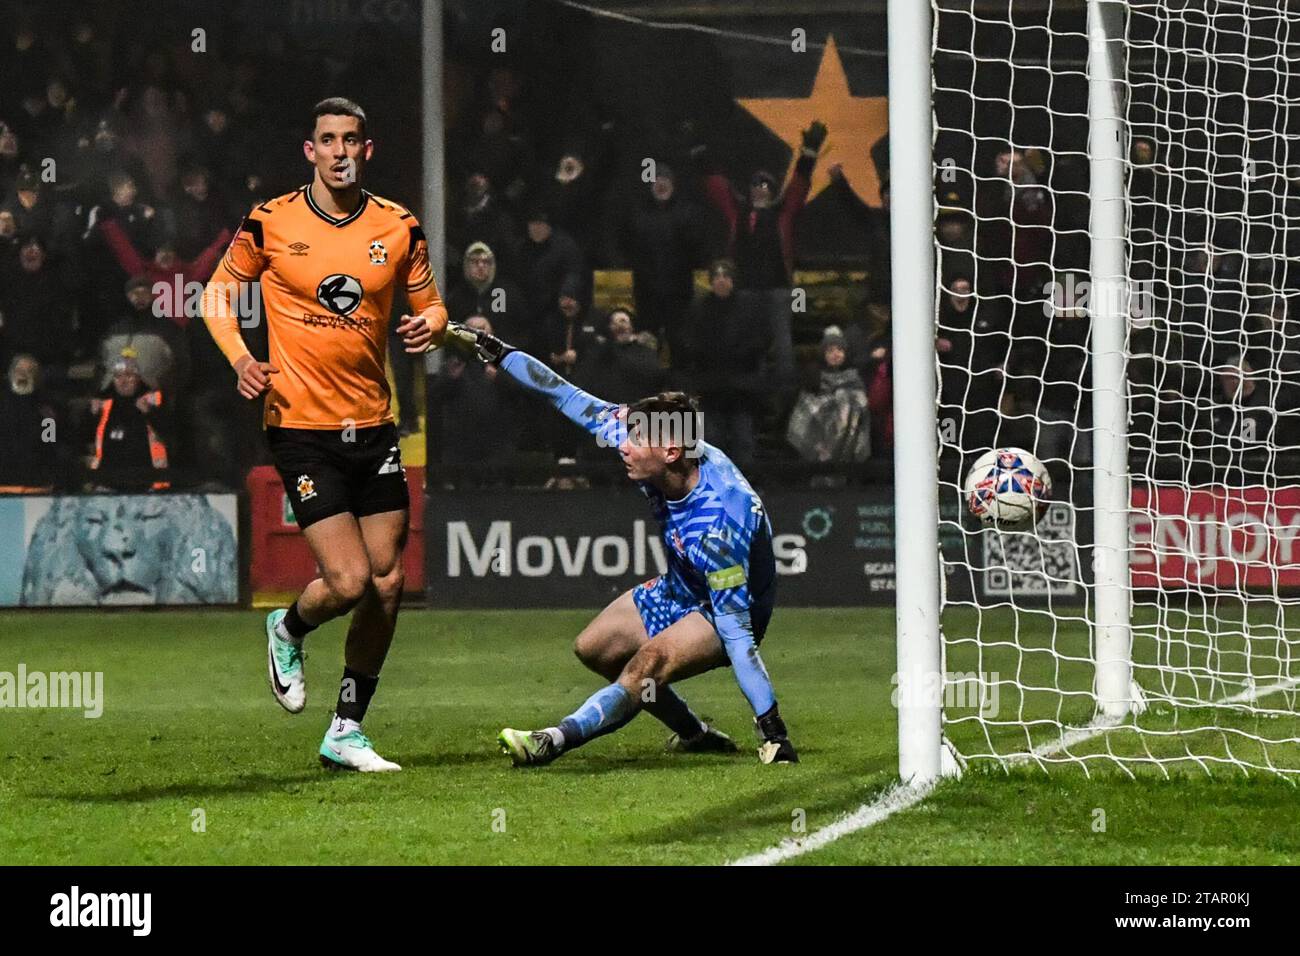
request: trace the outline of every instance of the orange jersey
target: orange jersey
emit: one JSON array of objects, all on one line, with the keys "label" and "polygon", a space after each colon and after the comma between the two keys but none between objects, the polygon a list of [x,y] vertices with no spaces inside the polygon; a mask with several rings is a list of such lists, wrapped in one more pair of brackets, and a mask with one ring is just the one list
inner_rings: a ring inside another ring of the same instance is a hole
[{"label": "orange jersey", "polygon": [[414,310],[424,315],[439,341],[447,319],[428,258],[427,241],[415,217],[401,206],[363,191],[360,205],[350,216],[336,220],[318,208],[306,186],[253,208],[244,221],[204,291],[203,315],[210,332],[232,365],[249,353],[239,333],[230,293],[242,282],[260,281],[269,341],[269,363],[275,367],[265,405],[265,425],[309,429],[363,427],[391,422],[390,388],[384,371],[394,284],[403,282]]}]

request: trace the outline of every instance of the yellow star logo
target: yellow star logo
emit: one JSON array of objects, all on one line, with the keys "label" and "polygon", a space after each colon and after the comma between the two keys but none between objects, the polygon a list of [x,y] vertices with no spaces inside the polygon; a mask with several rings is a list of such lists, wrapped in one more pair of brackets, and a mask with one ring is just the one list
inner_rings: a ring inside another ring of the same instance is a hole
[{"label": "yellow star logo", "polygon": [[821,120],[828,128],[828,134],[814,170],[809,201],[830,184],[829,168],[836,163],[841,164],[848,182],[859,197],[872,206],[880,206],[879,182],[869,149],[889,130],[887,97],[857,97],[852,95],[833,37],[829,36],[810,94],[807,98],[760,98],[736,99],[739,104],[792,148],[796,162],[802,145],[801,133],[815,120]]}]

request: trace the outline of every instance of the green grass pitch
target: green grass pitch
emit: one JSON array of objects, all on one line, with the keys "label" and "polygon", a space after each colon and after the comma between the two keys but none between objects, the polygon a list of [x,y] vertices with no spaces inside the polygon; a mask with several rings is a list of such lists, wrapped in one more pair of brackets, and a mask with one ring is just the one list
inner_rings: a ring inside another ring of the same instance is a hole
[{"label": "green grass pitch", "polygon": [[[798,766],[760,766],[754,754],[747,707],[727,670],[683,683],[686,700],[745,745],[738,757],[668,755],[662,750],[668,731],[647,716],[544,769],[513,770],[494,747],[499,727],[553,724],[599,684],[571,655],[571,640],[591,612],[406,612],[366,728],[383,754],[404,764],[401,774],[367,776],[326,773],[314,756],[336,694],[344,624],[335,621],[308,639],[309,709],[292,717],[276,706],[267,688],[260,612],[8,613],[0,616],[0,671],[103,671],[105,711],[99,720],[60,710],[0,709],[0,863],[264,864],[269,863],[718,864],[796,837],[799,820],[809,833],[873,799],[896,774],[896,725],[890,697],[894,661],[893,610],[786,610],[777,613],[763,651],[803,760]],[[1172,780],[1064,768],[1057,771],[971,772],[908,811],[797,859],[796,863],[1225,864],[1300,861],[1297,788],[1270,775],[1184,775]],[[1098,809],[1105,811],[1105,832],[1094,832]]]}]

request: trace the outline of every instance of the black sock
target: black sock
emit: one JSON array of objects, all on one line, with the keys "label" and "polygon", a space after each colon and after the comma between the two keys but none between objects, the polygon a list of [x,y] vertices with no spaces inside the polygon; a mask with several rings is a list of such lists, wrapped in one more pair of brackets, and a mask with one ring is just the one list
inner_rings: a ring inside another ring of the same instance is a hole
[{"label": "black sock", "polygon": [[298,608],[298,602],[295,600],[288,610],[283,620],[286,631],[295,639],[301,639],[317,627],[309,624],[301,617]]},{"label": "black sock", "polygon": [[337,717],[362,722],[376,689],[379,678],[365,675],[346,667],[345,668],[335,712]]},{"label": "black sock", "polygon": [[776,703],[764,714],[757,717],[757,723],[764,740],[782,739],[788,736],[785,724],[779,714]]},{"label": "black sock", "polygon": [[669,686],[659,689],[655,702],[645,704],[644,709],[684,740],[695,740],[704,730],[704,724],[691,710],[684,700]]}]

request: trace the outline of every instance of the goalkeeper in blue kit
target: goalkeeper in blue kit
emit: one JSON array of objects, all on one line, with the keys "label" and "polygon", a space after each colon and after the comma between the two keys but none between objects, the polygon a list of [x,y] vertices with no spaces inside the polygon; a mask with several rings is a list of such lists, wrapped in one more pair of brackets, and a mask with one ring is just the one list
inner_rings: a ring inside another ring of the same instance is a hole
[{"label": "goalkeeper in blue kit", "polygon": [[738,748],[728,736],[701,721],[671,686],[690,677],[729,664],[754,713],[763,763],[789,763],[798,759],[778,709],[772,685],[758,651],[773,611],[776,573],[770,524],[761,500],[737,468],[720,450],[698,439],[698,410],[683,392],[665,392],[624,407],[601,401],[564,380],[540,361],[484,332],[454,326],[446,339],[449,347],[473,351],[481,360],[495,364],[516,383],[548,400],[557,410],[621,455],[629,477],[639,485],[661,525],[668,571],[616,597],[577,637],[575,651],[584,664],[610,681],[554,726],[530,731],[503,729],[497,741],[516,765],[539,765],[629,723],[643,708],[673,730],[668,749],[683,752],[733,752]]}]

